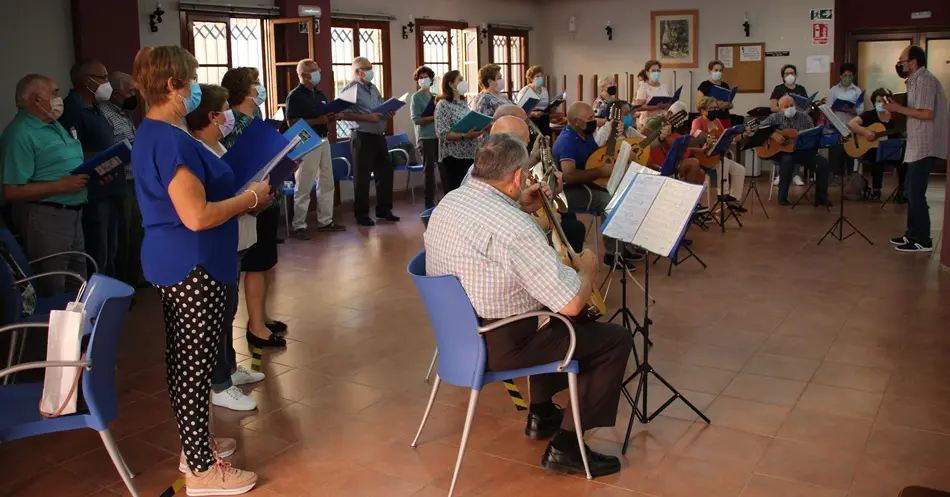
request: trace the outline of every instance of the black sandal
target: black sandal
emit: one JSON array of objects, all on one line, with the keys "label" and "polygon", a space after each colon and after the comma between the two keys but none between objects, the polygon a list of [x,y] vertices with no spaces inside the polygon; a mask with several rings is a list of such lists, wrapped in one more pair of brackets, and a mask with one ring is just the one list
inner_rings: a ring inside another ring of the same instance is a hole
[{"label": "black sandal", "polygon": [[251,347],[262,348],[281,348],[286,347],[286,340],[279,336],[272,333],[267,339],[263,339],[256,336],[248,330],[246,333],[246,340]]}]

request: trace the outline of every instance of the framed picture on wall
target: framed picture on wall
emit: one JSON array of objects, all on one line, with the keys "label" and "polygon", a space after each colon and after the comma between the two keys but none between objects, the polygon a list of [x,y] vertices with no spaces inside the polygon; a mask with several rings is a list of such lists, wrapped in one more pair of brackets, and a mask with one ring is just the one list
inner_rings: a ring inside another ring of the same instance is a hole
[{"label": "framed picture on wall", "polygon": [[664,67],[673,68],[698,68],[698,10],[678,10],[676,11],[651,11],[651,49],[653,59],[660,61]]}]

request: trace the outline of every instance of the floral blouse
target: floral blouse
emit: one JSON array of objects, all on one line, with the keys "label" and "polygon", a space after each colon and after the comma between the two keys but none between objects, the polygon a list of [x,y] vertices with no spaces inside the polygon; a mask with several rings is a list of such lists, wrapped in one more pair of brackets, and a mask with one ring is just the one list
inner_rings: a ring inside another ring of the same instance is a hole
[{"label": "floral blouse", "polygon": [[503,105],[512,103],[505,97],[496,95],[488,91],[481,91],[473,100],[471,106],[471,110],[492,117],[497,109]]},{"label": "floral blouse", "polygon": [[442,160],[447,157],[452,157],[458,159],[474,159],[478,146],[477,140],[473,139],[453,140],[447,140],[447,135],[453,126],[463,119],[468,114],[469,109],[465,102],[461,100],[450,101],[442,100],[437,103],[434,115],[435,121],[436,134],[439,141],[439,159]]}]

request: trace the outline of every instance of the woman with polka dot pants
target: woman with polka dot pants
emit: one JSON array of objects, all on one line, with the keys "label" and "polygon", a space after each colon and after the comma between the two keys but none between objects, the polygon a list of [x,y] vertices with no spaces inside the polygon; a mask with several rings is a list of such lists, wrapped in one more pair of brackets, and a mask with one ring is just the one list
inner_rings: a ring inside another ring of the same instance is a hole
[{"label": "woman with polka dot pants", "polygon": [[254,183],[238,195],[232,168],[183,129],[183,118],[201,102],[201,89],[196,81],[198,64],[194,56],[180,47],[167,46],[141,49],[133,63],[135,86],[150,107],[139,128],[132,152],[132,168],[137,177],[136,192],[140,202],[145,235],[141,260],[146,279],[159,289],[163,304],[166,333],[166,361],[169,392],[188,469],[186,476],[187,494],[193,496],[235,495],[245,493],[255,486],[257,477],[254,473],[235,469],[221,460],[210,434],[210,389],[218,344],[227,320],[227,286],[237,283],[237,217],[269,204],[273,199],[267,182]]}]

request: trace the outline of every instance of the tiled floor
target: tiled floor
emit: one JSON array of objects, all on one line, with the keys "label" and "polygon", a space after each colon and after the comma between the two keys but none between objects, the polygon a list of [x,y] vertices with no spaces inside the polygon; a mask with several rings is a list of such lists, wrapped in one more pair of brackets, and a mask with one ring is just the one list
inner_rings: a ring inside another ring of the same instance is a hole
[{"label": "tiled floor", "polygon": [[[901,255],[891,250],[886,238],[902,233],[904,208],[849,204],[849,216],[876,244],[871,247],[859,238],[816,244],[835,216],[813,208],[780,209],[770,202],[768,221],[757,207],[740,230],[731,225],[727,233],[690,231],[696,251],[710,266],[704,271],[692,260],[665,276],[665,261],[652,274],[653,366],[713,420],[708,427],[678,402],[648,425],[636,425],[622,473],[592,481],[544,473],[538,466],[545,444],[523,438],[523,419],[497,384],[485,389],[456,495],[494,496],[833,497],[896,497],[903,485],[918,484],[950,490],[950,305],[950,275],[938,269],[937,255]],[[266,380],[249,391],[261,407],[250,415],[216,410],[216,433],[238,438],[241,447],[231,462],[262,475],[255,496],[440,496],[446,493],[462,428],[467,391],[444,386],[419,448],[408,447],[427,400],[428,387],[422,380],[435,344],[424,311],[404,268],[407,262],[422,246],[422,225],[415,216],[422,209],[404,203],[396,207],[404,222],[347,232],[283,245],[271,310],[290,325],[289,348],[265,356]],[[113,429],[142,496],[157,496],[177,478],[178,439],[164,384],[162,320],[155,292],[143,291],[128,323],[119,363],[122,409]],[[126,493],[95,433],[86,431],[21,441],[0,447],[0,496],[109,496]],[[601,429],[588,437],[595,449],[618,455],[630,407],[622,400],[616,429]],[[935,230],[941,226],[944,196],[935,184],[931,197]],[[234,341],[245,364],[249,362],[240,315]],[[651,410],[663,402],[665,388],[654,382],[650,389]],[[607,300],[611,311],[620,304],[616,280]],[[642,292],[635,290],[629,303],[642,316]]]}]

